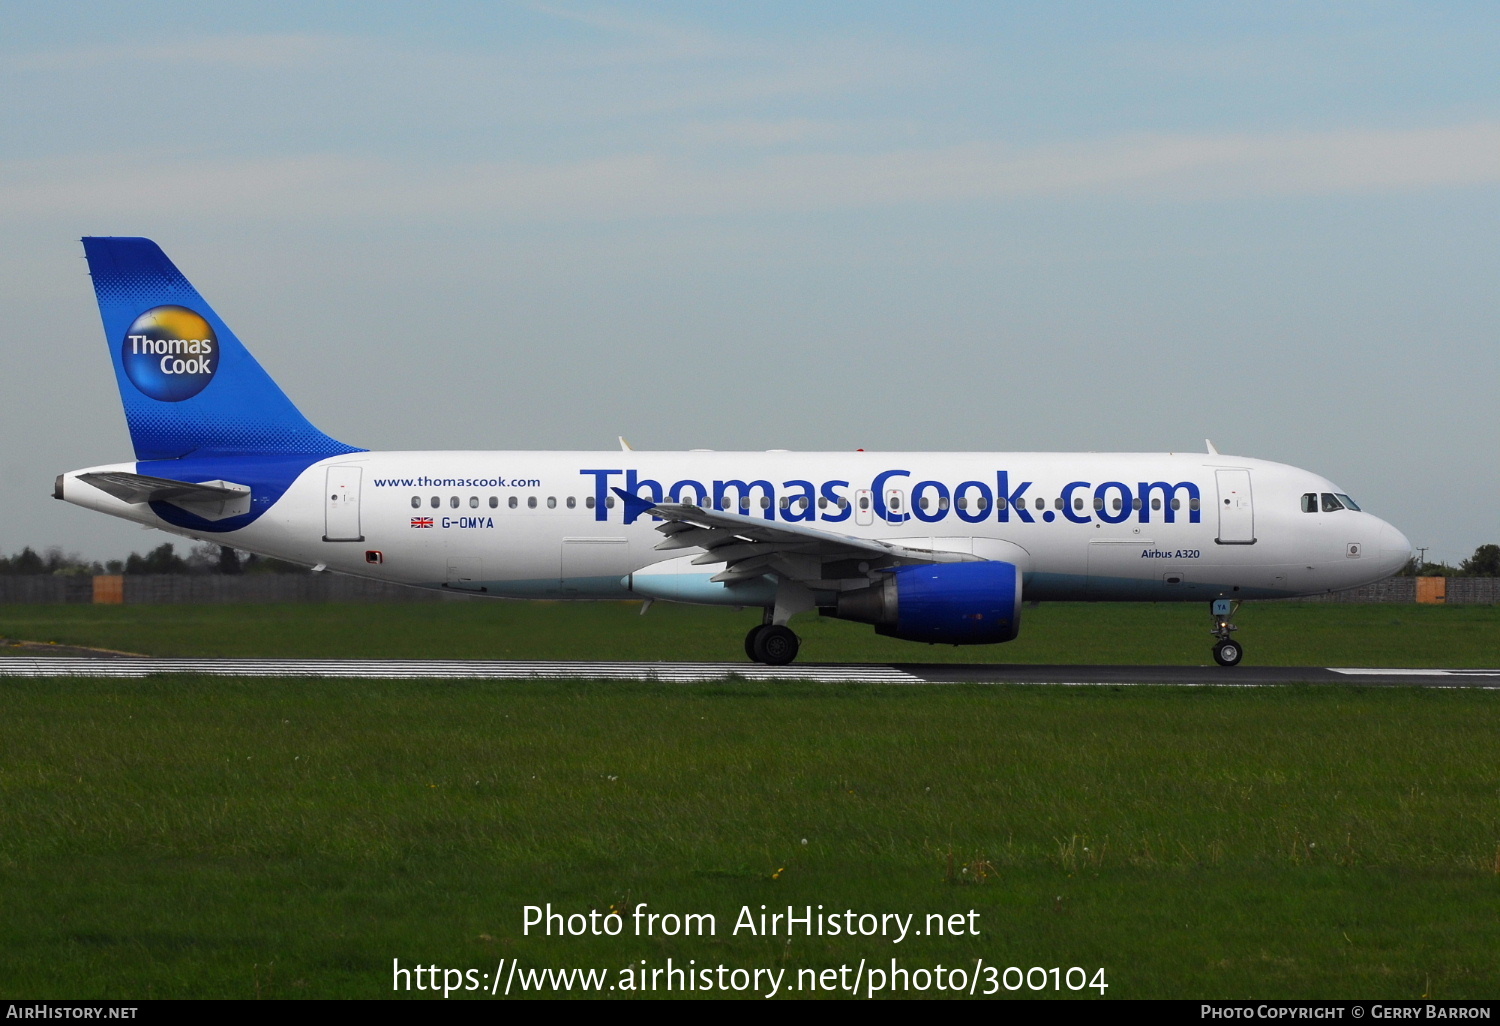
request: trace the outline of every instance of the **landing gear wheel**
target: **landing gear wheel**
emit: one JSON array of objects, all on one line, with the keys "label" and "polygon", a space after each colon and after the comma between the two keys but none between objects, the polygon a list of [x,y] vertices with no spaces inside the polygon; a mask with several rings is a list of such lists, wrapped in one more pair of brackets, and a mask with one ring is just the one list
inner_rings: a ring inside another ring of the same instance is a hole
[{"label": "landing gear wheel", "polygon": [[1239,629],[1233,622],[1233,617],[1239,606],[1239,601],[1226,598],[1217,598],[1210,603],[1214,627],[1210,632],[1217,640],[1213,647],[1214,660],[1221,666],[1228,667],[1237,665],[1243,657],[1243,648],[1232,639],[1232,633]]},{"label": "landing gear wheel", "polygon": [[753,641],[753,657],[756,661],[769,665],[777,666],[791,664],[795,659],[800,646],[800,641],[795,633],[789,628],[783,625],[767,625],[760,628]]},{"label": "landing gear wheel", "polygon": [[1218,643],[1213,650],[1215,661],[1221,666],[1229,667],[1237,665],[1241,661],[1243,654],[1242,648],[1237,642],[1226,640]]},{"label": "landing gear wheel", "polygon": [[758,638],[768,625],[762,624],[756,624],[747,634],[744,641],[744,649],[747,657],[753,662],[757,662],[761,661],[755,650],[755,645]]}]

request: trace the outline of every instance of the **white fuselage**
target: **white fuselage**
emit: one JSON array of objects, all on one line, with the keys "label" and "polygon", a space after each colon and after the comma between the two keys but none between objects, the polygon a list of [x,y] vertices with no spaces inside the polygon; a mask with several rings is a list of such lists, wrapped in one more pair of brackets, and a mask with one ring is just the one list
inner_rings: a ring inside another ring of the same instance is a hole
[{"label": "white fuselage", "polygon": [[[724,565],[693,565],[693,553],[657,551],[662,539],[649,515],[634,519],[614,488],[657,502],[687,501],[761,520],[799,524],[831,533],[1014,562],[1023,573],[1025,598],[1033,600],[1193,600],[1285,597],[1341,590],[1387,577],[1407,562],[1411,547],[1401,532],[1369,513],[1348,509],[1304,511],[1302,496],[1340,492],[1328,479],[1290,466],[1222,455],[1088,453],[512,452],[359,452],[313,462],[255,522],[228,532],[195,532],[165,522],[146,504],[125,503],[67,473],[61,496],[70,502],[186,536],[360,576],[422,587],[475,591],[498,597],[611,599],[653,597],[744,605],[770,604],[760,590],[707,584]],[[135,463],[89,469],[134,471]]]}]

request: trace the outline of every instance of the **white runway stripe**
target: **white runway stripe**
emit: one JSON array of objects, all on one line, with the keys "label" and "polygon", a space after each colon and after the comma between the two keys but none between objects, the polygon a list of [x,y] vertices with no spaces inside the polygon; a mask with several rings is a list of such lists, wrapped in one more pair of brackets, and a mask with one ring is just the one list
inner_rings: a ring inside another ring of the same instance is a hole
[{"label": "white runway stripe", "polygon": [[1409,677],[1475,676],[1482,677],[1500,677],[1500,669],[1433,669],[1411,668],[1328,668],[1330,672],[1348,675]]},{"label": "white runway stripe", "polygon": [[887,666],[822,666],[814,664],[772,667],[759,664],[523,661],[273,659],[179,659],[157,658],[104,659],[17,656],[0,658],[0,676],[25,677],[89,677],[138,678],[156,674],[204,674],[221,676],[392,679],[555,679],[685,682],[716,681],[734,677],[753,681],[806,680],[825,682],[922,683],[922,678]]}]

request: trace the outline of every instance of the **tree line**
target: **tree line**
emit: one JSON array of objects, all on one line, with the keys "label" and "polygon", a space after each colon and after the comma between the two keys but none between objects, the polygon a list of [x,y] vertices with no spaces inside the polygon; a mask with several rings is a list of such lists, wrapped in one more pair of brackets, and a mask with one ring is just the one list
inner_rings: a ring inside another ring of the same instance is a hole
[{"label": "tree line", "polygon": [[0,575],[90,575],[113,574],[202,574],[305,573],[310,571],[306,566],[277,559],[242,553],[230,547],[204,543],[193,546],[186,556],[178,555],[172,542],[166,542],[145,554],[131,553],[125,560],[85,561],[76,554],[65,554],[60,547],[51,547],[40,553],[28,546],[10,557],[0,556]]},{"label": "tree line", "polygon": [[1464,560],[1456,567],[1443,563],[1421,562],[1414,556],[1398,576],[1483,577],[1500,577],[1500,544],[1484,544],[1477,547],[1472,556]]}]

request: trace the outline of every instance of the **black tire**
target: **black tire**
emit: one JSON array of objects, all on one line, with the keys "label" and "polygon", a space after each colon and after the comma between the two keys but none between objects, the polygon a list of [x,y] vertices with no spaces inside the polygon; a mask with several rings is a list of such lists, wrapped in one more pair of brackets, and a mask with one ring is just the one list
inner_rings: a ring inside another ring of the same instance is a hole
[{"label": "black tire", "polygon": [[767,625],[760,624],[751,628],[747,634],[744,641],[744,648],[746,656],[753,662],[759,662],[760,660],[756,653],[755,645],[760,633],[764,630]]},{"label": "black tire", "polygon": [[1220,666],[1229,667],[1237,665],[1243,657],[1243,649],[1237,642],[1226,640],[1215,645],[1213,652],[1215,660]]},{"label": "black tire", "polygon": [[755,637],[754,646],[754,657],[756,661],[769,665],[777,666],[790,664],[795,660],[800,646],[800,641],[795,633],[788,627],[779,625],[769,625],[763,627]]}]

